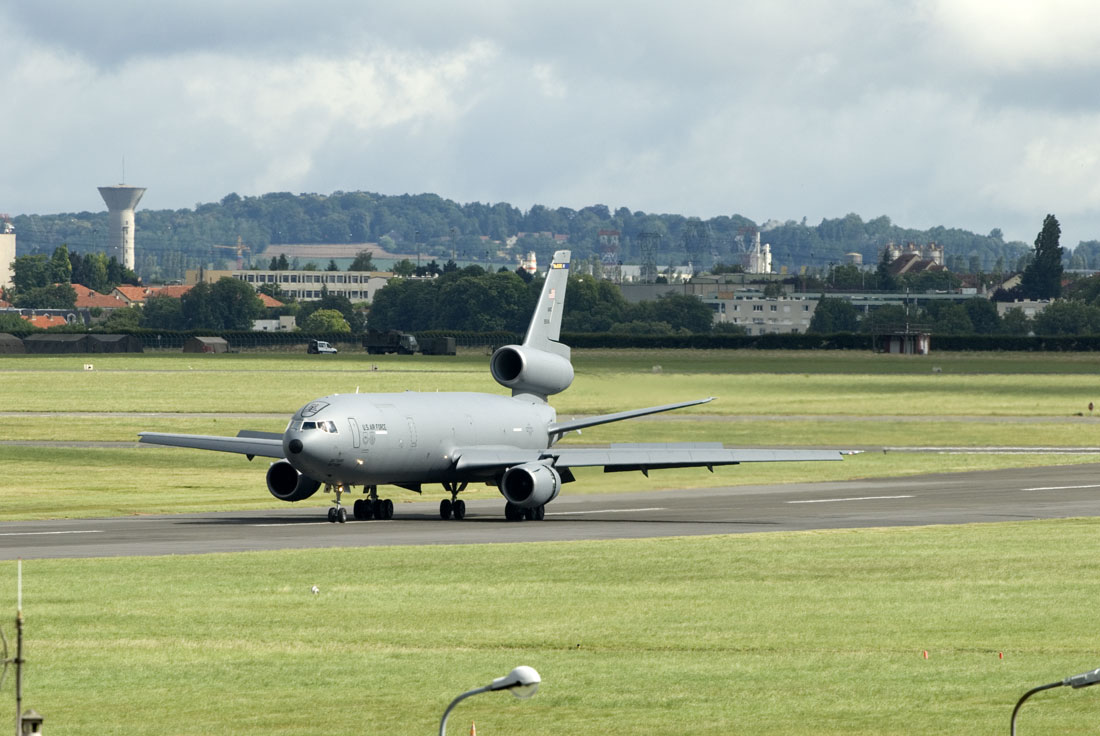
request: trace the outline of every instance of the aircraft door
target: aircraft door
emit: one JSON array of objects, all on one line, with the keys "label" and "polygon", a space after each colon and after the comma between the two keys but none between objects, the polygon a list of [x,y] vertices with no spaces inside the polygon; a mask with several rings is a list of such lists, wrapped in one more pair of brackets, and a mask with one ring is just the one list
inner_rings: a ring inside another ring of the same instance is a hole
[{"label": "aircraft door", "polygon": [[417,447],[417,431],[413,417],[407,416],[406,418],[408,423],[410,442],[410,448],[414,448]]},{"label": "aircraft door", "polygon": [[360,436],[360,430],[358,422],[355,418],[349,418],[348,420],[350,427],[353,448],[359,448],[361,443]]}]

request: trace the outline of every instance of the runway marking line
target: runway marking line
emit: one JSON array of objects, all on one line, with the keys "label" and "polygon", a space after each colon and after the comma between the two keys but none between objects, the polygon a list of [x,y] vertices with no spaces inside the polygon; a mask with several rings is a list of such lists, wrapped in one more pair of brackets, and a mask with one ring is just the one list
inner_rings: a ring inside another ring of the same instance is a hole
[{"label": "runway marking line", "polygon": [[1023,491],[1041,491],[1064,490],[1089,489],[1094,488],[1100,488],[1100,484],[1091,484],[1087,485],[1060,486],[1054,487],[1037,487],[1020,489]]},{"label": "runway marking line", "polygon": [[578,511],[547,512],[545,516],[561,516],[584,515],[614,513],[647,512],[652,511],[662,511],[667,509],[662,507],[651,507],[649,508],[613,509]]},{"label": "runway marking line", "polygon": [[25,536],[48,535],[82,534],[103,533],[103,530],[69,530],[67,531],[51,531],[29,532],[10,532],[0,533],[0,536],[8,537],[9,536]]},{"label": "runway marking line", "polygon": [[318,521],[316,522],[295,522],[251,524],[248,526],[257,527],[273,527],[296,526],[321,525],[330,525],[335,522],[323,521]]},{"label": "runway marking line", "polygon": [[800,500],[792,501],[787,501],[788,504],[808,504],[823,503],[846,502],[858,501],[881,500],[888,500],[914,498],[912,495],[893,495],[891,496],[877,496],[827,499]]}]

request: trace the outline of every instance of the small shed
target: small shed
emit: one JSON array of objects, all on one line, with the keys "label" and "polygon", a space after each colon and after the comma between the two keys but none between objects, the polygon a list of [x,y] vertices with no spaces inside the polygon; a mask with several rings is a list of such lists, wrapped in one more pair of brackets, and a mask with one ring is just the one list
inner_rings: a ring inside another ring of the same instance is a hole
[{"label": "small shed", "polygon": [[27,353],[36,354],[64,354],[85,353],[89,352],[87,334],[44,333],[30,335],[24,339],[24,345]]},{"label": "small shed", "polygon": [[896,332],[880,334],[877,338],[879,352],[891,354],[918,355],[929,355],[930,343],[930,332],[905,330]]},{"label": "small shed", "polygon": [[209,336],[197,336],[189,338],[184,344],[183,352],[188,353],[224,353],[228,352],[228,343],[224,338]]},{"label": "small shed", "polygon": [[95,353],[143,353],[142,341],[137,336],[118,334],[97,334],[93,333],[88,335],[88,352]]},{"label": "small shed", "polygon": [[26,349],[22,340],[8,333],[0,333],[0,354],[19,354],[26,353]]}]

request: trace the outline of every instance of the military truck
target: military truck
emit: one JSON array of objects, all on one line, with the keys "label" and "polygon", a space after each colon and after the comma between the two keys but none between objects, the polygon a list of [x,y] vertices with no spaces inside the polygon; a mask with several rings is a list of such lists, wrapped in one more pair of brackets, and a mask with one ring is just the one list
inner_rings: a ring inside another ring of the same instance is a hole
[{"label": "military truck", "polygon": [[421,350],[415,336],[395,330],[384,331],[370,330],[362,338],[363,346],[369,354],[385,354],[396,353],[404,355],[411,355]]},{"label": "military truck", "polygon": [[425,355],[456,355],[456,341],[454,337],[424,337],[420,341],[421,352]]}]

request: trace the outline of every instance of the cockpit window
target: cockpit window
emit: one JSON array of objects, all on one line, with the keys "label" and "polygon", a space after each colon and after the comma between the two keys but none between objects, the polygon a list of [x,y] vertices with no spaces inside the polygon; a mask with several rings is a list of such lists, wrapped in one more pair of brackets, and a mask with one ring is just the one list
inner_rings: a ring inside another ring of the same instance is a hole
[{"label": "cockpit window", "polygon": [[301,427],[302,431],[317,429],[324,432],[334,434],[338,433],[336,425],[333,421],[303,421]]}]

